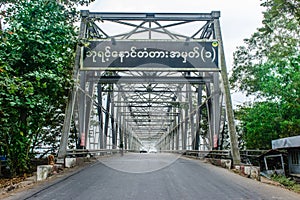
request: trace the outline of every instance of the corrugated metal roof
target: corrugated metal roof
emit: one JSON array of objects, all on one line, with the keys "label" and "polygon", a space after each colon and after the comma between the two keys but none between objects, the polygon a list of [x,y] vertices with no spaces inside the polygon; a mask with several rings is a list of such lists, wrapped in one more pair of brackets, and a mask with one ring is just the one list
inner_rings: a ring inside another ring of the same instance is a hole
[{"label": "corrugated metal roof", "polygon": [[281,149],[285,148],[300,147],[300,134],[299,136],[289,137],[278,139],[276,140],[272,140],[272,149]]}]

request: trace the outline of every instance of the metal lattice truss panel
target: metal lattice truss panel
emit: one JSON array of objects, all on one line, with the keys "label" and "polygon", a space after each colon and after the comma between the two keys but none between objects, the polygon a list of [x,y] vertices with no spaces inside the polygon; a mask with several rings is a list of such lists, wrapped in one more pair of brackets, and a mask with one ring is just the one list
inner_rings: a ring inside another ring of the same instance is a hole
[{"label": "metal lattice truss panel", "polygon": [[119,39],[123,40],[130,39],[148,39],[152,40],[159,39],[184,40],[197,39],[212,39],[214,32],[214,19],[218,19],[220,16],[220,12],[216,11],[209,13],[100,13],[96,12],[82,11],[82,16],[87,26],[87,30],[85,33],[84,38],[112,39]]},{"label": "metal lattice truss panel", "polygon": [[125,123],[129,125],[142,143],[149,141],[161,139],[162,135],[171,130],[174,126],[178,125],[181,110],[189,107],[188,94],[196,94],[196,88],[191,84],[203,84],[212,82],[212,77],[203,78],[178,76],[178,73],[162,72],[123,72],[118,74],[123,78],[113,76],[103,77],[98,81],[102,84],[108,83],[113,84],[114,89],[108,88],[101,91],[114,94],[114,100],[113,104],[116,109],[124,109],[124,112],[119,113],[124,119],[123,123]]}]

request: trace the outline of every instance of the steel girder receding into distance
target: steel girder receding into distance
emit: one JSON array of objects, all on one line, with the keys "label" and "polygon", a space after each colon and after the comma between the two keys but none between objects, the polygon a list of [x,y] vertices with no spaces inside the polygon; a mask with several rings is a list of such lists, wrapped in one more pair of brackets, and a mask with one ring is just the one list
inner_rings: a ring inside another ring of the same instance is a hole
[{"label": "steel girder receding into distance", "polygon": [[[74,79],[76,84],[69,97],[64,124],[59,153],[59,157],[63,158],[66,154],[71,126],[77,131],[77,147],[89,149],[113,149],[122,147],[128,150],[139,150],[143,148],[154,148],[158,150],[211,150],[220,148],[221,131],[227,118],[233,161],[238,164],[240,158],[238,153],[228,81],[219,22],[220,12],[216,11],[209,13],[108,13],[90,12],[84,9],[81,13],[80,37],[82,44],[78,45],[74,69]],[[186,56],[182,53],[170,62],[171,51],[166,47],[169,43],[175,47],[190,48],[191,44],[196,45]],[[198,56],[203,58],[199,65],[199,59],[194,61],[184,60],[187,56],[196,57],[196,50],[207,48],[200,46],[212,41],[212,52],[200,52]],[[127,51],[118,48],[118,44],[135,45],[144,52],[131,48],[131,52],[136,54],[127,60],[125,69],[123,66]],[[147,61],[141,54],[144,53],[151,58],[151,52],[145,52],[151,49],[154,56],[156,46],[164,56],[161,60]],[[215,53],[218,60],[208,66],[206,58],[211,57]],[[120,61],[108,61],[114,56],[112,48],[116,48],[115,55]],[[132,58],[141,55],[139,60]],[[213,68],[216,62],[218,67]],[[142,43],[142,48],[137,46]],[[225,111],[221,108],[225,105]],[[150,44],[147,48],[143,46]],[[98,65],[102,61],[102,66]]]}]

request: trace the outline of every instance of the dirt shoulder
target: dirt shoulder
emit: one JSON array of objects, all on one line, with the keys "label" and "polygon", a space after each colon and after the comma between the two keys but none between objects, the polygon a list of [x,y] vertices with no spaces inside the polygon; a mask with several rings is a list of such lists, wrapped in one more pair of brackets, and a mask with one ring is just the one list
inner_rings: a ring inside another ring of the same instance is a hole
[{"label": "dirt shoulder", "polygon": [[64,179],[70,176],[79,172],[86,167],[92,165],[97,162],[97,159],[89,159],[89,161],[80,162],[79,164],[72,168],[64,168],[57,173],[54,174],[43,181],[36,181],[36,175],[32,176],[25,178],[26,177],[21,177],[10,179],[0,179],[0,199],[7,200],[22,199],[26,199],[25,194],[32,193],[32,194],[38,191]]}]

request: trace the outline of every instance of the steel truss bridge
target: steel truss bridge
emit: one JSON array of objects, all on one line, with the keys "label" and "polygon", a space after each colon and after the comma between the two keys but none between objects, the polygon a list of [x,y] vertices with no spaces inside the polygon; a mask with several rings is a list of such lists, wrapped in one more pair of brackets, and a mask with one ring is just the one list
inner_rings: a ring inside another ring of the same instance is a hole
[{"label": "steel truss bridge", "polygon": [[230,137],[231,151],[235,164],[240,161],[237,143],[223,47],[219,20],[220,12],[216,11],[209,13],[110,13],[90,12],[84,9],[81,13],[80,35],[81,45],[78,46],[74,68],[74,75],[75,85],[69,97],[64,124],[59,153],[59,158],[63,158],[66,154],[70,142],[71,128],[75,132],[77,139],[75,146],[80,148],[92,150],[99,149],[117,149],[121,147],[127,150],[136,150],[152,148],[159,150],[208,150],[219,149],[222,142],[222,132],[227,121]]}]

